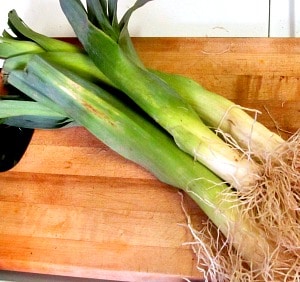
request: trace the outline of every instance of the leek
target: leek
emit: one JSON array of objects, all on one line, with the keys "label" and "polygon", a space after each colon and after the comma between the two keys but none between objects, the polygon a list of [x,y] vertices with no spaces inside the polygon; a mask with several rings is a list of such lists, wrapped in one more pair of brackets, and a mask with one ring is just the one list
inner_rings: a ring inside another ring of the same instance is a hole
[{"label": "leek", "polygon": [[[204,124],[190,105],[181,99],[177,92],[160,78],[151,72],[141,67],[130,59],[118,44],[115,38],[111,37],[99,28],[92,24],[84,7],[80,1],[75,0],[73,1],[60,1],[61,6],[80,41],[97,67],[120,89],[125,93],[140,107],[172,135],[177,145],[183,150],[201,162],[217,174],[223,179],[235,187],[240,187],[245,183],[254,181],[248,175],[258,174],[255,164],[249,162],[243,159],[242,155],[228,146]],[[134,10],[149,1],[137,1],[135,5],[124,16],[126,20]],[[120,20],[120,35],[122,35],[122,26],[126,26],[124,20]],[[99,1],[87,1],[88,7],[94,2]],[[134,77],[134,83],[131,81]]]}]

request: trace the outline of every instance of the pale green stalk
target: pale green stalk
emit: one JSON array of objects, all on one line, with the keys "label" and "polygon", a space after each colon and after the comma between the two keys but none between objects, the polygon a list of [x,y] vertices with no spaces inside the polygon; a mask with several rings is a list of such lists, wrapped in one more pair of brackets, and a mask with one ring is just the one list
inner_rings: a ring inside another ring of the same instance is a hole
[{"label": "pale green stalk", "polygon": [[[108,85],[114,87],[113,83],[99,70],[89,58],[86,54],[73,52],[45,52],[39,53],[41,57],[42,57],[58,65],[60,65],[76,73],[90,81]],[[36,53],[30,53],[28,50],[24,55],[20,54],[16,54],[12,57],[7,58],[4,63],[3,67],[2,72],[4,76],[8,74],[13,70],[17,69],[21,70],[25,68],[27,63]],[[2,47],[0,43],[0,52]]]},{"label": "pale green stalk", "polygon": [[18,55],[28,53],[37,53],[44,52],[44,50],[35,43],[30,41],[18,40],[9,38],[1,37],[0,38],[0,58],[7,58],[15,55],[18,54]]},{"label": "pale green stalk", "polygon": [[281,137],[267,128],[262,124],[245,112],[245,109],[222,96],[209,91],[193,80],[183,76],[165,73],[156,71],[155,73],[165,81],[178,92],[180,96],[192,106],[204,122],[213,129],[219,130],[233,138],[242,149],[251,153],[262,153],[266,154],[270,153],[280,146],[284,141]]}]

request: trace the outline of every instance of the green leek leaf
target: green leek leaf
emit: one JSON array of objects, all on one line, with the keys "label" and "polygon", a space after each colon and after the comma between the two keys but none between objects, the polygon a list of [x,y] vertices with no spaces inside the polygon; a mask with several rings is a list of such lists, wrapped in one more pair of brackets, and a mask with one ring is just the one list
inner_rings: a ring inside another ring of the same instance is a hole
[{"label": "green leek leaf", "polygon": [[89,19],[90,20],[92,19],[93,24],[104,31],[107,34],[112,38],[114,38],[114,40],[117,40],[118,36],[118,32],[115,31],[109,20],[107,12],[107,6],[106,1],[92,0],[87,0],[87,8]]},{"label": "green leek leaf", "polygon": [[81,52],[82,50],[72,44],[46,36],[36,32],[31,29],[20,19],[15,10],[13,10],[9,12],[8,19],[8,24],[9,26],[16,35],[18,37],[21,39],[34,41],[35,42],[42,48],[45,50],[50,51],[60,51],[77,52]]},{"label": "green leek leaf", "polygon": [[36,128],[45,129],[54,129],[72,126],[76,125],[73,120],[61,114],[55,112],[37,102],[33,101],[7,100],[0,100],[0,123],[5,124],[11,126],[36,129]]}]

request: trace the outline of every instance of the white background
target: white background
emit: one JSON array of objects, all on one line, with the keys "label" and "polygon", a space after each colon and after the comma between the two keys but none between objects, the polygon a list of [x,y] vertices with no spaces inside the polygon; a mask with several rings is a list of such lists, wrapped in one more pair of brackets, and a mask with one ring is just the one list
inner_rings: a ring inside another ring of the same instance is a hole
[{"label": "white background", "polygon": [[271,8],[270,31],[270,35],[276,37],[300,37],[300,0],[271,0]]},{"label": "white background", "polygon": [[[155,0],[150,2],[145,6],[135,13],[130,25],[131,36],[179,36],[237,37],[266,37],[270,35],[274,37],[281,36],[300,36],[300,0],[190,0]],[[6,28],[7,12],[12,9],[16,9],[21,18],[31,27],[35,30],[50,36],[72,36],[74,35],[70,27],[60,9],[58,0],[1,0],[0,17],[0,31]],[[121,15],[135,0],[119,0],[119,14]],[[271,16],[269,20],[269,4],[271,1]]]}]

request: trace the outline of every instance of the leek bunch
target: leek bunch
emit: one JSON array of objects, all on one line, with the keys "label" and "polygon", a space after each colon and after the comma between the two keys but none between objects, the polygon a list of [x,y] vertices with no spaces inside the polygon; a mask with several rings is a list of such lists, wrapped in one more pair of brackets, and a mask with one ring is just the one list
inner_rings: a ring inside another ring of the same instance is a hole
[{"label": "leek bunch", "polygon": [[[147,69],[137,55],[128,32],[128,23],[132,13],[150,0],[139,0],[128,10],[119,22],[117,16],[117,1],[87,0],[87,11],[79,0],[60,1],[62,9],[70,22],[84,49],[34,32],[21,21],[14,10],[9,15],[9,25],[14,33],[14,37],[5,32],[0,40],[0,56],[6,60],[2,71],[5,81],[10,87],[11,93],[0,99],[0,118],[2,123],[31,128],[58,128],[70,126],[83,126],[118,153],[148,169],[160,180],[183,190],[195,200],[222,234],[224,243],[207,246],[208,264],[208,278],[217,280],[245,280],[251,276],[251,281],[295,279],[299,276],[299,191],[299,135],[295,135],[288,143],[254,120],[239,107],[226,99],[208,91],[195,82],[187,78]],[[269,166],[276,167],[277,174],[271,175]],[[201,240],[199,233],[196,239]]]}]

